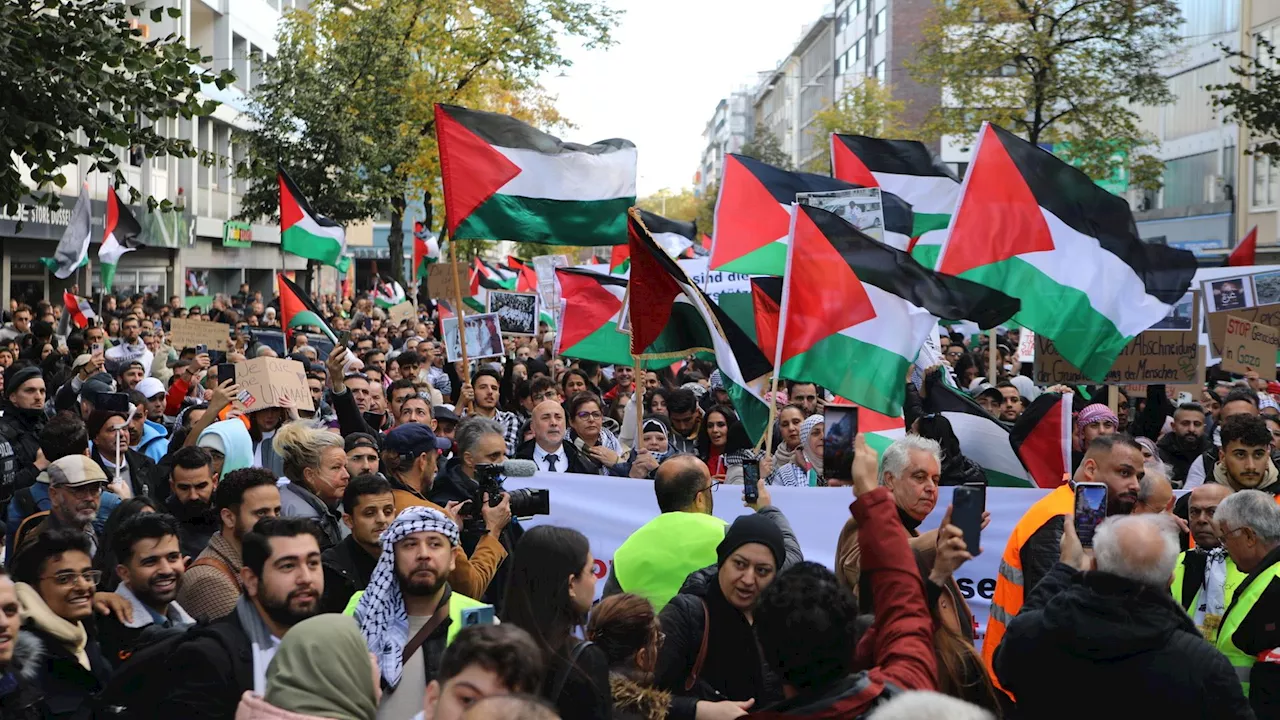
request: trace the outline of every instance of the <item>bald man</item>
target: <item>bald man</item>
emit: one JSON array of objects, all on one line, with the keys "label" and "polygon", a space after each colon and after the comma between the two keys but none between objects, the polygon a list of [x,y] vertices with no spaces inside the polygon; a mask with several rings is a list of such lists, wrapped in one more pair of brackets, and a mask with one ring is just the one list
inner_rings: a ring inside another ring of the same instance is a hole
[{"label": "bald man", "polygon": [[521,444],[516,450],[515,457],[523,459],[532,460],[540,471],[588,474],[595,475],[599,473],[583,460],[576,446],[564,442],[566,429],[565,412],[561,404],[553,400],[545,400],[534,406],[531,416],[531,428],[534,433],[534,438]]},{"label": "bald man", "polygon": [[1240,571],[1222,546],[1214,519],[1216,507],[1233,492],[1228,486],[1213,483],[1200,486],[1192,490],[1188,504],[1189,528],[1195,543],[1194,548],[1180,554],[1171,583],[1171,591],[1175,600],[1186,610],[1206,638],[1213,643],[1225,611],[1246,574]]}]

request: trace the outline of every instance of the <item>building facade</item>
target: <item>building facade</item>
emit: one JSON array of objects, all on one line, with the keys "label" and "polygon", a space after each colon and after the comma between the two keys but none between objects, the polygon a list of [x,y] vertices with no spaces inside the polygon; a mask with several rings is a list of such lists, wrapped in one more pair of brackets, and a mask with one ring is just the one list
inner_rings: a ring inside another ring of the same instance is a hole
[{"label": "building facade", "polygon": [[922,30],[928,19],[934,0],[839,0],[836,6],[833,33],[835,64],[834,97],[839,97],[869,78],[875,78],[881,85],[889,88],[894,99],[906,102],[906,108],[902,120],[909,126],[918,126],[941,100],[939,89],[919,84],[911,76],[907,66],[923,39]]},{"label": "building facade", "polygon": [[704,149],[695,181],[695,191],[700,194],[718,183],[723,168],[724,156],[728,153],[736,153],[751,139],[753,130],[753,112],[751,94],[744,88],[740,88],[719,101],[711,119],[703,131]]},{"label": "building facade", "polygon": [[753,98],[753,126],[773,134],[795,167],[803,168],[825,156],[827,144],[815,135],[813,123],[817,114],[830,105],[834,96],[835,72],[833,38],[834,15],[825,15],[804,29],[794,49],[771,71],[760,73]]}]

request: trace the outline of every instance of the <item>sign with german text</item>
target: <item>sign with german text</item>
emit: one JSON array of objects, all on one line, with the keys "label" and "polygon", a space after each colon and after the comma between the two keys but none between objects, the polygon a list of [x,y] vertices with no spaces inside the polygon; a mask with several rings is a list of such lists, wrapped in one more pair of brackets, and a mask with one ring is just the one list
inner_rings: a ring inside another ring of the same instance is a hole
[{"label": "sign with german text", "polygon": [[1224,371],[1241,374],[1253,371],[1262,371],[1269,377],[1274,369],[1277,350],[1280,346],[1280,330],[1270,326],[1246,320],[1233,315],[1227,318],[1221,343],[1222,350],[1221,355],[1222,367]]}]

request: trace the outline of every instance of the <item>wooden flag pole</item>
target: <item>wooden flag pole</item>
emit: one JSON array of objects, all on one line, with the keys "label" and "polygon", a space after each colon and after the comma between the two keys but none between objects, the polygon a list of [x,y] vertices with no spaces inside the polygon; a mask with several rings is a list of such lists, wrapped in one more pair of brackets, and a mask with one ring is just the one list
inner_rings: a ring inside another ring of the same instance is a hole
[{"label": "wooden flag pole", "polygon": [[988,330],[989,346],[988,371],[987,382],[993,386],[997,384],[998,370],[998,357],[996,328]]},{"label": "wooden flag pole", "polygon": [[1116,385],[1108,385],[1108,405],[1111,413],[1118,417],[1119,393],[1119,387]]},{"label": "wooden flag pole", "polygon": [[469,382],[470,371],[467,353],[462,300],[462,294],[455,244],[450,237],[449,248],[449,253],[452,270],[454,291],[455,309],[463,370],[468,376],[461,379],[465,382]]},{"label": "wooden flag pole", "polygon": [[636,417],[636,435],[634,451],[643,446],[643,424],[645,412],[644,398],[645,390],[642,362],[633,356],[635,381],[632,401],[635,405]]},{"label": "wooden flag pole", "polygon": [[755,449],[759,451],[762,441],[764,446],[765,456],[768,457],[772,455],[773,449],[773,427],[776,420],[777,408],[778,374],[775,368],[771,378],[771,390],[769,398],[769,419],[763,436],[761,442],[757,442]]}]

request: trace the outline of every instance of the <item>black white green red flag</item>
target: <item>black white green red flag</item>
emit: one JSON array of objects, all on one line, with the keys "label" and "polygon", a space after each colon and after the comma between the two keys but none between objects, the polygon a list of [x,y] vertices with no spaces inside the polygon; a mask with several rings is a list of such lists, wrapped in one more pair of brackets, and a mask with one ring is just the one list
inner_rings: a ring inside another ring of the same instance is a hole
[{"label": "black white green red flag", "polygon": [[309,295],[283,273],[278,273],[279,283],[278,289],[280,302],[281,326],[290,337],[294,329],[301,327],[316,327],[332,341],[337,342],[336,336],[323,320],[324,315],[314,303]]},{"label": "black white green red flag", "polygon": [[346,241],[344,228],[336,222],[316,212],[281,165],[278,169],[278,182],[280,189],[280,211],[281,249],[286,252],[344,270],[350,260],[344,261],[344,256]]},{"label": "black white green red flag", "polygon": [[91,320],[97,317],[90,302],[85,298],[73,294],[64,290],[64,307],[67,315],[77,328],[83,329],[87,328]]},{"label": "black white green red flag", "polygon": [[419,220],[414,226],[414,251],[413,255],[414,277],[421,283],[426,281],[429,271],[429,266],[440,261],[440,249],[438,239],[429,232]]},{"label": "black white green red flag", "polygon": [[1014,321],[1053,341],[1060,353],[1089,379],[1102,379],[1126,344],[1135,336],[1161,320],[1186,293],[1198,265],[1192,252],[1141,241],[1127,201],[1098,187],[1085,174],[1043,150],[987,122],[981,130],[938,264],[939,272],[971,280],[1020,299],[1023,304]]},{"label": "black white green red flag", "polygon": [[111,292],[117,264],[124,254],[145,246],[138,239],[142,231],[141,226],[125,203],[120,200],[117,189],[111,186],[108,190],[104,223],[104,236],[98,252],[103,292]]},{"label": "black white green red flag", "polygon": [[89,246],[91,239],[91,204],[87,183],[83,183],[76,206],[72,209],[71,216],[55,250],[54,257],[40,257],[41,264],[59,279],[67,279],[78,269],[87,263]]},{"label": "black white green red flag", "polygon": [[1014,424],[1010,432],[1010,445],[1039,488],[1052,489],[1064,484],[1072,471],[1072,418],[1073,394],[1043,393],[1033,400]]},{"label": "black white green red flag", "polygon": [[938,413],[947,418],[959,442],[961,452],[983,468],[989,485],[995,487],[1036,487],[1031,476],[1011,446],[1009,428],[988,413],[968,396],[946,381],[944,373],[933,373],[925,379],[925,390],[922,394],[922,409],[925,414]]}]

